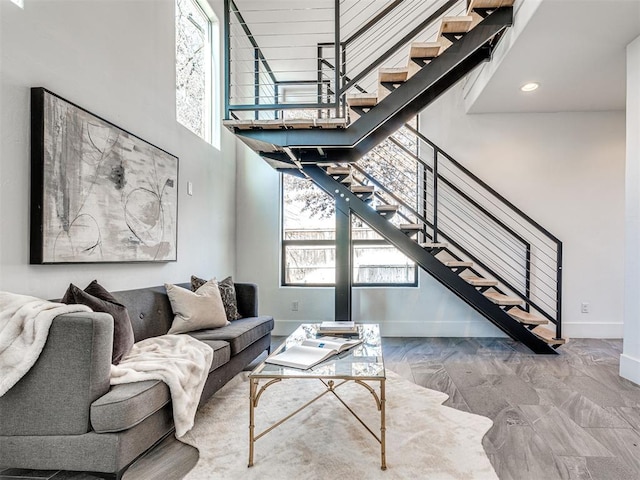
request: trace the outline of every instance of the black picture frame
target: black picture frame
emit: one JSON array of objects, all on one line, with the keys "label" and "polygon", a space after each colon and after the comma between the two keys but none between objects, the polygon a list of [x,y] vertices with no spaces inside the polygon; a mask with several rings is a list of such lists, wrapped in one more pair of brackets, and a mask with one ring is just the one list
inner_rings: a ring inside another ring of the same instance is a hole
[{"label": "black picture frame", "polygon": [[165,262],[177,261],[178,196],[178,158],[164,150],[42,87],[33,87],[31,91],[31,197],[30,220],[30,264]]}]

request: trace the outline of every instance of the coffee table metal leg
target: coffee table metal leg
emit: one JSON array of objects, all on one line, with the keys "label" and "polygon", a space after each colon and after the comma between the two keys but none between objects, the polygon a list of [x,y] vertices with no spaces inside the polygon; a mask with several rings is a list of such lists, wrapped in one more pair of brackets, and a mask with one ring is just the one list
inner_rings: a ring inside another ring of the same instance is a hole
[{"label": "coffee table metal leg", "polygon": [[253,466],[255,437],[254,432],[255,427],[254,416],[254,411],[258,379],[250,379],[250,407],[249,412],[250,416],[249,423],[249,437],[250,435],[249,443],[250,441],[249,450],[249,457],[248,468]]},{"label": "coffee table metal leg", "polygon": [[381,439],[381,469],[385,471],[387,467],[386,464],[386,427],[385,404],[385,380],[383,377],[380,382],[381,418],[381,431],[380,435]]}]

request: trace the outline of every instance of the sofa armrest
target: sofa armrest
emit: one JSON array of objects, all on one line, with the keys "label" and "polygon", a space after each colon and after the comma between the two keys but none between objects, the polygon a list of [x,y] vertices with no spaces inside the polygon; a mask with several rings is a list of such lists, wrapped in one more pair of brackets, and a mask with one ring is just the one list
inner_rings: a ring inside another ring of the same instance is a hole
[{"label": "sofa armrest", "polygon": [[0,399],[0,435],[73,435],[87,433],[90,429],[90,405],[109,390],[109,382],[113,336],[113,319],[110,314],[89,312],[60,315],[54,319],[44,348],[35,364],[25,376]]},{"label": "sofa armrest", "polygon": [[257,284],[251,283],[233,283],[236,291],[236,297],[238,305],[238,311],[243,318],[258,316],[258,288]]}]

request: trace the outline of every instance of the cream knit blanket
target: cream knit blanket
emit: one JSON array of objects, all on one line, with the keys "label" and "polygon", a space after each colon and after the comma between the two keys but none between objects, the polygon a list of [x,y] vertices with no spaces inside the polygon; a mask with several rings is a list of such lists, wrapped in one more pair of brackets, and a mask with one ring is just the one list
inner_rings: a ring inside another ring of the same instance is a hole
[{"label": "cream knit blanket", "polygon": [[111,365],[111,385],[150,380],[160,380],[166,383],[170,390],[172,402],[174,422],[176,429],[176,437],[181,437],[193,427],[194,419],[198,405],[213,359],[213,349],[204,343],[188,335],[181,334],[177,335],[165,335],[146,339],[136,343],[131,350],[121,361],[118,365]]},{"label": "cream knit blanket", "polygon": [[68,305],[52,302],[34,297],[6,292],[0,292],[0,396],[2,396],[18,382],[31,368],[36,362],[45,345],[53,319],[59,315],[76,312],[91,312],[90,308],[83,305]]}]

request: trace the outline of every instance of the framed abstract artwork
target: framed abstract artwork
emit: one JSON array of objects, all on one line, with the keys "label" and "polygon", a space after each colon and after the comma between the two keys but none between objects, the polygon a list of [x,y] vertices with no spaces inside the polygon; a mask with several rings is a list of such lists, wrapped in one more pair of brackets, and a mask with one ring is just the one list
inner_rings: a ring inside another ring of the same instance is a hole
[{"label": "framed abstract artwork", "polygon": [[177,260],[178,158],[76,105],[43,88],[31,88],[31,209],[30,264],[138,262],[165,262]]}]

